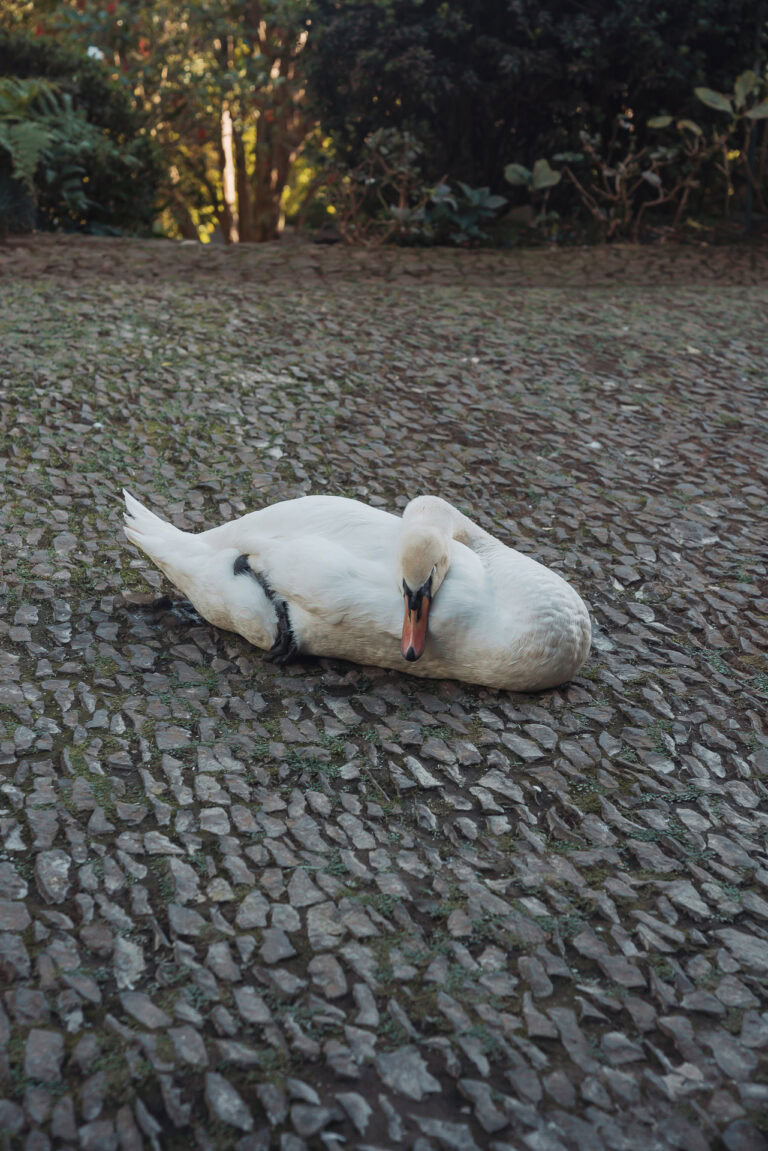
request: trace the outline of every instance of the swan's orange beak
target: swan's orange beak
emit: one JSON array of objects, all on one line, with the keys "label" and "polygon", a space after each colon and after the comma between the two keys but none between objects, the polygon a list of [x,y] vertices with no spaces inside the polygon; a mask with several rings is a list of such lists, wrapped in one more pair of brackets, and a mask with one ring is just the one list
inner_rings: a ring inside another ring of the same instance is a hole
[{"label": "swan's orange beak", "polygon": [[404,658],[410,662],[418,660],[423,654],[426,642],[428,626],[428,617],[431,599],[428,595],[420,595],[414,603],[415,598],[406,592],[404,596],[405,606],[405,614],[401,644],[401,651]]}]

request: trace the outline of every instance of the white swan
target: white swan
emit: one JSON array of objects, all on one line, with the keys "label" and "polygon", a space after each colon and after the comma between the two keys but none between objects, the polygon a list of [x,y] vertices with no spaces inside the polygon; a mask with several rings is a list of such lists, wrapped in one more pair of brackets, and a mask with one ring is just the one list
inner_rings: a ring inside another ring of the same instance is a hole
[{"label": "white swan", "polygon": [[236,632],[281,662],[301,653],[340,658],[397,669],[419,676],[455,679],[496,688],[531,691],[555,686],[571,678],[587,657],[591,638],[590,618],[581,597],[559,575],[498,541],[441,498],[422,496],[409,503],[402,518],[343,497],[310,496],[275,504],[199,534],[186,533],[165,522],[124,491],[126,510],[125,533],[167,576],[210,624]]}]

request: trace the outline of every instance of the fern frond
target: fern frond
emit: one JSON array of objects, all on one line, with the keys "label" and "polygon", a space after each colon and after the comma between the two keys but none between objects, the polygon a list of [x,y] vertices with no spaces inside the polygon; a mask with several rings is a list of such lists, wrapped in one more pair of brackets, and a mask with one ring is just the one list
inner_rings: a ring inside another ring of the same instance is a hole
[{"label": "fern frond", "polygon": [[8,143],[4,145],[10,153],[14,177],[19,179],[31,188],[33,184],[35,171],[41,152],[47,145],[51,136],[51,130],[36,121],[29,121],[12,125],[7,128],[6,138]]},{"label": "fern frond", "polygon": [[31,115],[43,113],[54,114],[58,110],[59,98],[57,85],[43,78],[36,77],[24,78],[10,77],[0,77],[0,120],[4,122],[22,120]]}]

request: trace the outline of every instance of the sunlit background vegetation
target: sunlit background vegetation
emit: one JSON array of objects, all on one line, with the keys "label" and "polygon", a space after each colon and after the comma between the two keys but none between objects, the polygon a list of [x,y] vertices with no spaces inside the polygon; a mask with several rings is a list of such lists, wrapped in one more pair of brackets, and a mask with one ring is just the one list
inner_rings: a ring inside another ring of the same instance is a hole
[{"label": "sunlit background vegetation", "polygon": [[5,0],[0,15],[0,235],[38,228],[109,234],[133,233],[229,243],[276,240],[286,227],[331,242],[471,245],[734,236],[765,229],[768,176],[768,0],[452,0]]}]

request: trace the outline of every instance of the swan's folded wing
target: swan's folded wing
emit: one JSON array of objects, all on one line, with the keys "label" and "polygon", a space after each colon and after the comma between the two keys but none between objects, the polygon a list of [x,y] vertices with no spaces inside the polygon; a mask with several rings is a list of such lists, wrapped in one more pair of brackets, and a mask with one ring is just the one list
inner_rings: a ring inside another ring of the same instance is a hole
[{"label": "swan's folded wing", "polygon": [[274,504],[203,533],[204,538],[214,546],[238,547],[241,554],[249,554],[267,540],[294,544],[317,538],[324,539],[364,559],[393,553],[401,521],[397,516],[344,497],[307,496]]},{"label": "swan's folded wing", "polygon": [[267,540],[260,555],[251,560],[255,568],[261,562],[261,569],[275,593],[292,605],[297,605],[312,616],[318,617],[328,626],[342,625],[348,618],[374,618],[381,613],[382,591],[391,583],[391,597],[396,599],[394,579],[386,580],[382,563],[363,559],[323,536],[307,536],[291,541]]}]

